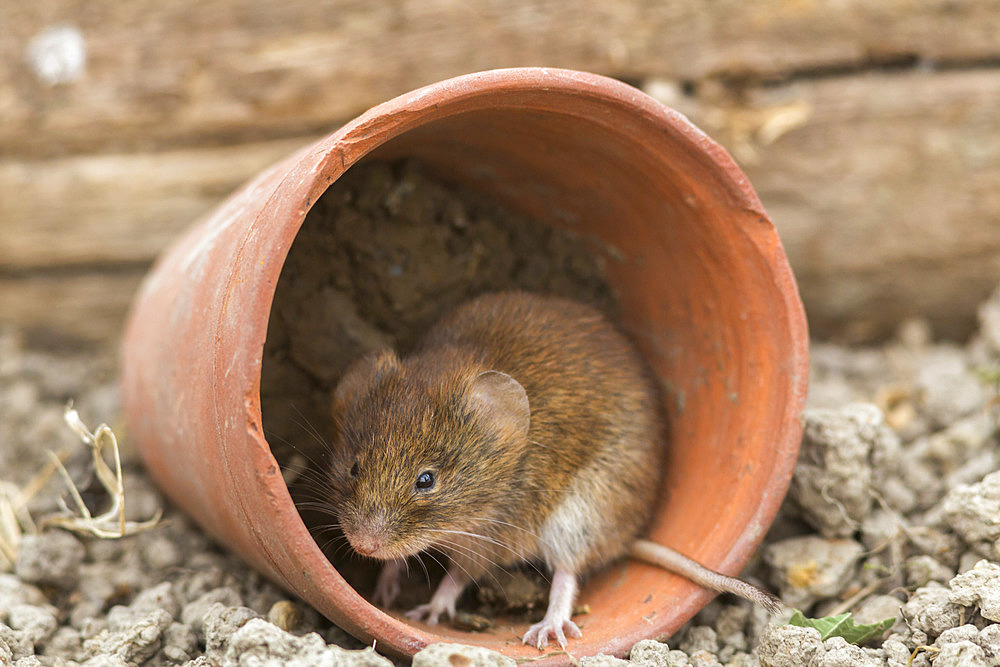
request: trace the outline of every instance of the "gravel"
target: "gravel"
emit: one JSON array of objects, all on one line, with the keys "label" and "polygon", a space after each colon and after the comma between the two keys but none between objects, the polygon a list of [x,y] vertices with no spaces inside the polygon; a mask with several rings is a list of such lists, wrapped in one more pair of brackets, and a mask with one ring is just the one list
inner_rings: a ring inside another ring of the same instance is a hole
[{"label": "gravel", "polygon": [[980,482],[972,484],[962,484],[949,491],[940,506],[939,523],[948,526],[971,547],[986,556],[997,556],[996,542],[1000,536],[1000,471],[986,475]]},{"label": "gravel", "polygon": [[851,584],[856,565],[864,550],[861,544],[851,539],[828,539],[813,535],[785,539],[770,545],[764,550],[764,559],[771,568],[778,585],[781,597],[786,604],[799,608],[807,608],[818,600],[839,595]]},{"label": "gravel", "polygon": [[250,619],[233,632],[226,643],[226,648],[220,659],[222,665],[238,665],[242,667],[255,667],[259,665],[287,665],[291,667],[328,667],[350,665],[361,667],[392,667],[392,662],[369,649],[350,651],[334,645],[328,645],[316,632],[300,636],[293,635],[262,619]]},{"label": "gravel", "polygon": [[653,640],[642,640],[634,645],[629,656],[632,663],[644,667],[682,667],[688,663],[687,656],[683,651],[670,649],[666,643]]},{"label": "gravel", "polygon": [[25,535],[19,545],[19,552],[15,570],[18,577],[25,582],[42,585],[49,585],[64,589],[72,589],[78,581],[85,554],[84,545],[71,534],[61,531],[52,531],[36,535]]},{"label": "gravel", "polygon": [[[1000,292],[981,308],[981,330],[966,346],[929,341],[919,323],[902,325],[899,336],[878,347],[851,349],[825,343],[814,344],[811,404],[804,416],[805,437],[791,492],[757,559],[743,575],[766,583],[810,617],[851,610],[860,624],[898,617],[888,634],[859,648],[833,636],[824,641],[816,630],[783,625],[792,610],[775,617],[731,597],[718,597],[667,642],[644,640],[633,647],[629,660],[639,665],[670,667],[689,665],[831,667],[841,665],[946,666],[1000,664],[1000,449],[997,442],[1000,386]],[[257,574],[211,540],[161,498],[127,449],[128,437],[115,422],[118,412],[114,357],[109,354],[56,353],[29,349],[16,334],[0,331],[0,468],[3,478],[24,488],[46,463],[46,449],[68,450],[67,467],[90,503],[100,504],[103,498],[88,484],[87,454],[61,424],[61,408],[71,396],[87,424],[107,420],[122,436],[129,518],[142,521],[162,506],[166,519],[157,529],[122,540],[96,540],[49,528],[22,538],[14,571],[0,572],[0,664],[27,665],[393,665]],[[511,665],[509,658],[471,647],[437,644],[414,658],[415,665]],[[35,495],[30,506],[36,519],[56,509],[63,488],[55,478]],[[626,660],[597,656],[581,660],[581,665],[620,665]]]},{"label": "gravel", "polygon": [[819,631],[813,628],[805,628],[785,625],[781,626],[770,625],[759,639],[757,650],[757,655],[763,667],[799,667],[812,664],[813,659],[824,653],[824,647]]},{"label": "gravel", "polygon": [[886,424],[883,413],[877,406],[866,403],[853,403],[837,409],[808,409],[804,416],[805,424],[803,441],[790,492],[790,499],[797,504],[800,515],[826,537],[849,537],[856,531],[861,521],[871,510],[876,492],[882,483],[895,477],[899,448],[899,438]]},{"label": "gravel", "polygon": [[980,615],[984,618],[994,622],[1000,622],[1000,565],[984,560],[977,563],[972,569],[957,576],[950,581],[949,601],[956,605],[964,607],[976,607]]},{"label": "gravel", "polygon": [[929,638],[935,638],[947,629],[957,626],[963,617],[962,608],[951,602],[949,588],[937,582],[932,582],[927,585],[919,588],[911,594],[902,611],[910,626],[920,630]]},{"label": "gravel", "polygon": [[413,667],[461,667],[467,665],[478,665],[484,667],[513,667],[517,664],[515,660],[484,648],[445,643],[439,643],[430,646],[418,652],[413,659]]}]

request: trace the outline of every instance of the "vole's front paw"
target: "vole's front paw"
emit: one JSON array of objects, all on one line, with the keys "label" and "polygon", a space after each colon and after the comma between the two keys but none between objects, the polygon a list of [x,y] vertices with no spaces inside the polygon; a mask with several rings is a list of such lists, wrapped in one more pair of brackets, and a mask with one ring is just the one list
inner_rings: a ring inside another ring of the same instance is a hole
[{"label": "vole's front paw", "polygon": [[430,625],[437,625],[442,614],[447,618],[453,618],[455,614],[455,604],[453,600],[450,604],[437,601],[433,599],[428,603],[420,605],[405,614],[406,617],[411,620],[424,622]]},{"label": "vole's front paw", "polygon": [[372,598],[372,601],[377,605],[385,609],[389,609],[401,590],[401,579],[403,572],[404,565],[402,560],[387,562],[380,572]]},{"label": "vole's front paw", "polygon": [[392,579],[384,582],[380,580],[377,585],[373,595],[372,600],[376,605],[385,609],[389,609],[392,605],[401,590],[401,586],[398,579]]},{"label": "vole's front paw", "polygon": [[577,625],[567,617],[552,617],[548,613],[541,621],[531,626],[522,639],[523,643],[536,646],[541,651],[548,646],[549,636],[554,637],[562,649],[566,650],[566,636],[568,635],[573,638],[580,638],[582,634]]}]

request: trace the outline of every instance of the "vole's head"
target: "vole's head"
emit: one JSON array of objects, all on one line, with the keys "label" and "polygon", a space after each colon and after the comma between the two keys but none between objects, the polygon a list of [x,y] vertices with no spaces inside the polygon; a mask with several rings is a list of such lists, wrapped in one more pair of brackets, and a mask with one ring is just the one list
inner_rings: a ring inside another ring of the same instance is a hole
[{"label": "vole's head", "polygon": [[527,442],[530,409],[524,388],[509,375],[461,363],[460,352],[446,351],[401,362],[390,350],[367,355],[348,368],[335,393],[333,411],[339,427],[330,470],[332,496],[341,527],[356,552],[383,560],[416,554],[432,545],[449,542],[456,535],[447,531],[476,531],[476,526],[512,503],[511,478],[517,474]]}]

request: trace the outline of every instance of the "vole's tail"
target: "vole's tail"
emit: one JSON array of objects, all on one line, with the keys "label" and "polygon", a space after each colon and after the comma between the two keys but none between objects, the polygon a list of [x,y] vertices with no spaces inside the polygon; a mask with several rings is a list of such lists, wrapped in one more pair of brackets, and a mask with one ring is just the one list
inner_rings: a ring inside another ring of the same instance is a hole
[{"label": "vole's tail", "polygon": [[781,609],[781,601],[774,595],[739,579],[721,574],[708,568],[668,547],[645,539],[638,539],[631,546],[630,555],[645,562],[659,566],[671,572],[684,577],[702,586],[716,591],[733,593],[765,608],[772,613],[778,613]]}]

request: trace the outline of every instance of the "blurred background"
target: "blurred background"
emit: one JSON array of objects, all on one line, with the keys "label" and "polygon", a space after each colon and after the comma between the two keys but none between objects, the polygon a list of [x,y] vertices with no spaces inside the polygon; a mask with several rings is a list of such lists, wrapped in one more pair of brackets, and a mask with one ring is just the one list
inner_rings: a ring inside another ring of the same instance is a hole
[{"label": "blurred background", "polygon": [[961,339],[972,330],[976,306],[1000,281],[1000,0],[639,0],[581,4],[551,0],[392,0],[290,0],[268,3],[245,0],[1,0],[0,5],[0,327],[14,326],[36,346],[106,347],[116,345],[130,299],[153,259],[180,232],[255,172],[381,101],[428,83],[463,73],[497,67],[544,65],[593,71],[625,80],[685,114],[731,152],[749,176],[778,228],[795,271],[815,338],[853,342],[877,339],[892,333],[904,317],[924,317],[939,337]]}]

